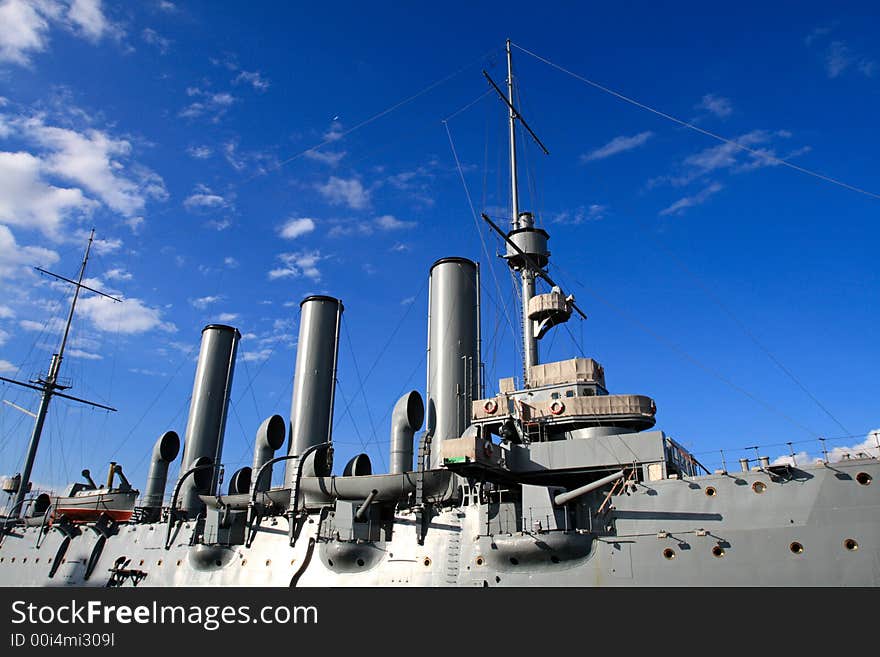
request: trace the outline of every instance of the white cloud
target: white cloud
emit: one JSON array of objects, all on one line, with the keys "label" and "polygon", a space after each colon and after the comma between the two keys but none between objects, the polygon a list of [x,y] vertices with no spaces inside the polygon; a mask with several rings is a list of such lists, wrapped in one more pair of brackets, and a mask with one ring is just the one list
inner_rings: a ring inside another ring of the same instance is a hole
[{"label": "white cloud", "polygon": [[162,312],[157,308],[152,308],[146,305],[142,300],[135,298],[124,299],[123,303],[118,303],[104,297],[96,296],[89,296],[80,300],[76,311],[90,321],[98,331],[115,332],[126,334],[139,334],[155,329],[159,329],[168,332],[174,332],[178,329],[172,324],[162,321]]},{"label": "white cloud", "polygon": [[61,6],[52,0],[45,2],[30,2],[26,0],[5,0],[0,6],[0,60],[26,65],[30,62],[30,54],[44,51],[48,45],[49,19],[59,18]]},{"label": "white cloud", "polygon": [[131,280],[133,277],[131,273],[123,269],[119,268],[115,268],[106,272],[105,276],[111,280],[120,280],[124,281]]},{"label": "white cloud", "polygon": [[271,270],[268,274],[268,278],[271,280],[290,277],[305,277],[315,281],[320,280],[321,273],[317,268],[317,263],[324,258],[319,251],[304,251],[306,250],[293,253],[284,253],[277,256],[282,262],[284,266]]},{"label": "white cloud", "polygon": [[145,221],[142,216],[137,216],[126,219],[122,222],[127,225],[134,234],[138,234]]},{"label": "white cloud", "polygon": [[411,250],[411,247],[407,244],[398,242],[393,245],[390,250],[393,252],[405,252]]},{"label": "white cloud", "polygon": [[274,350],[267,348],[256,351],[246,351],[241,354],[241,357],[244,362],[259,362],[267,360]]},{"label": "white cloud", "polygon": [[417,223],[409,221],[403,221],[398,219],[392,215],[382,215],[375,220],[376,226],[381,230],[396,230],[414,227]]},{"label": "white cloud", "polygon": [[16,371],[18,368],[7,360],[0,359],[0,372],[9,372]]},{"label": "white cloud", "polygon": [[713,183],[694,195],[682,198],[660,212],[661,216],[676,214],[681,214],[688,208],[697,206],[707,201],[713,195],[724,188],[720,183]]},{"label": "white cloud", "polygon": [[585,162],[604,159],[617,154],[634,149],[644,144],[654,135],[652,131],[646,131],[630,137],[626,136],[620,136],[616,137],[602,147],[594,150],[587,154],[581,156],[581,161]]},{"label": "white cloud", "polygon": [[0,329],[0,346],[4,345],[8,339],[10,335],[6,330]]},{"label": "white cloud", "polygon": [[46,125],[41,117],[33,117],[19,122],[22,134],[48,150],[41,162],[41,167],[44,171],[78,183],[96,195],[109,207],[126,217],[134,216],[143,210],[148,199],[166,200],[168,195],[161,177],[145,167],[135,164],[126,172],[119,158],[127,158],[132,150],[130,142],[124,139],[116,139],[104,132],[92,129],[82,133],[69,129]]},{"label": "white cloud", "polygon": [[876,62],[872,60],[863,60],[858,63],[858,68],[861,73],[867,77],[872,78],[877,71],[878,67]]},{"label": "white cloud", "polygon": [[223,264],[229,268],[236,268],[239,266],[239,262],[233,257],[226,257]]},{"label": "white cloud", "polygon": [[207,221],[205,225],[219,232],[227,229],[232,226],[232,222],[229,218],[225,218],[220,220],[211,220]]},{"label": "white cloud", "polygon": [[187,148],[187,153],[192,157],[198,159],[205,159],[209,158],[213,154],[213,150],[207,145],[203,145],[201,146],[191,146]]},{"label": "white cloud", "polygon": [[323,135],[325,141],[330,142],[337,141],[342,138],[343,134],[343,126],[341,122],[334,120],[331,124],[328,130]]},{"label": "white cloud", "polygon": [[157,6],[163,11],[169,13],[173,13],[177,11],[177,8],[175,4],[167,0],[159,0]]},{"label": "white cloud", "polygon": [[231,105],[235,103],[237,98],[227,92],[220,92],[216,93],[196,87],[191,87],[187,89],[187,96],[201,98],[182,109],[177,115],[183,118],[196,118],[210,114],[212,123],[218,123],[225,114]]},{"label": "white cloud", "polygon": [[270,87],[270,82],[262,76],[259,71],[250,72],[246,71],[241,71],[233,81],[234,84],[245,83],[249,84],[256,90],[260,92],[266,91]]},{"label": "white cloud", "polygon": [[155,46],[161,54],[167,53],[171,43],[169,39],[161,35],[155,30],[151,28],[145,28],[141,34],[143,41],[148,44]]},{"label": "white cloud", "polygon": [[825,66],[826,72],[829,78],[836,78],[846,70],[852,62],[852,55],[850,50],[844,42],[840,41],[834,41],[828,47],[825,57]]},{"label": "white cloud", "polygon": [[26,331],[30,331],[34,332],[38,331],[42,331],[47,326],[43,323],[32,320],[26,320],[19,320],[19,326]]},{"label": "white cloud", "polygon": [[18,245],[9,227],[0,224],[0,278],[12,278],[31,271],[32,267],[38,264],[45,266],[53,264],[59,260],[58,254],[54,251],[41,247]]},{"label": "white cloud", "polygon": [[205,185],[198,184],[193,193],[183,201],[184,207],[191,211],[210,211],[226,207],[230,204],[225,197],[215,193]]},{"label": "white cloud", "polygon": [[101,355],[80,349],[70,349],[65,352],[66,356],[88,360],[100,360],[104,358]]},{"label": "white cloud", "polygon": [[[828,451],[828,462],[835,462],[851,458],[880,458],[880,450],[878,446],[880,439],[880,429],[876,429],[869,432],[863,441],[851,446],[836,447]],[[793,459],[791,455],[783,455],[773,460],[773,464],[802,465],[811,463],[822,462],[824,454],[809,454],[806,450],[795,454]]]},{"label": "white cloud", "polygon": [[724,118],[730,115],[733,111],[731,101],[727,98],[711,94],[707,94],[702,97],[701,101],[696,107],[707,111],[720,118]]},{"label": "white cloud", "polygon": [[578,225],[588,221],[598,221],[606,217],[608,206],[599,204],[592,204],[588,206],[579,206],[574,212],[564,211],[553,217],[552,222],[557,223]]},{"label": "white cloud", "polygon": [[224,298],[222,295],[215,295],[211,296],[207,296],[194,299],[189,301],[195,308],[202,309],[206,308],[210,304],[218,302]]},{"label": "white cloud", "polygon": [[93,42],[99,41],[105,33],[117,31],[103,13],[101,0],[73,0],[68,11],[68,17],[73,25],[79,30],[84,37]]},{"label": "white cloud", "polygon": [[331,176],[325,185],[317,185],[317,189],[331,204],[338,205],[346,205],[353,209],[363,209],[369,204],[370,198],[369,191],[363,187],[362,183],[356,178],[345,179]]},{"label": "white cloud", "polygon": [[238,313],[222,313],[217,316],[217,321],[222,322],[231,322],[236,320],[240,317]]},{"label": "white cloud", "polygon": [[15,317],[15,313],[9,306],[0,305],[0,319],[10,319]]},{"label": "white cloud", "polygon": [[72,215],[88,215],[98,204],[87,199],[79,189],[56,187],[45,182],[41,176],[42,163],[40,159],[26,152],[0,152],[0,221],[8,224],[17,225],[40,230],[45,235],[54,239],[59,239],[61,234],[61,226],[66,218]]},{"label": "white cloud", "polygon": [[347,151],[332,152],[334,151],[323,151],[315,149],[312,149],[305,152],[304,156],[309,159],[333,166],[337,166],[341,160],[345,157]]},{"label": "white cloud", "polygon": [[53,24],[64,28],[76,35],[97,44],[105,35],[120,40],[124,35],[122,28],[108,19],[103,11],[101,0],[67,0],[63,2],[56,0],[1,0],[0,10],[0,61],[7,61],[21,65],[29,65],[31,55],[47,50],[49,43],[49,33]]},{"label": "white cloud", "polygon": [[312,232],[315,228],[315,222],[312,218],[290,218],[282,227],[279,232],[282,237],[288,239],[294,239],[302,235]]}]

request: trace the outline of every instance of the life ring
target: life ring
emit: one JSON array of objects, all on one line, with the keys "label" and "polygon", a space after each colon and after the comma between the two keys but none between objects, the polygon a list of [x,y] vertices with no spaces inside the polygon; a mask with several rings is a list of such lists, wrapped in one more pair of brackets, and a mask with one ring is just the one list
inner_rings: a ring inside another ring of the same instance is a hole
[{"label": "life ring", "polygon": [[551,414],[555,415],[559,415],[563,413],[565,409],[565,406],[563,402],[559,400],[554,400],[556,401],[552,402],[549,408]]},{"label": "life ring", "polygon": [[494,414],[498,410],[498,406],[497,402],[493,399],[487,399],[484,404],[483,407],[486,413],[490,414]]},{"label": "life ring", "polygon": [[494,452],[493,448],[493,444],[491,440],[486,439],[483,444],[483,452],[485,457],[491,458]]}]

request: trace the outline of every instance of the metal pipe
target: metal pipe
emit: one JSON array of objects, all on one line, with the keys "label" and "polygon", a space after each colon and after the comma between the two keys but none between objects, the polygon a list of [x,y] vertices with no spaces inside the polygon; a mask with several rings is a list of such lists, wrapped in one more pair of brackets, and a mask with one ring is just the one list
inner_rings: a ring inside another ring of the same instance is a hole
[{"label": "metal pipe", "polygon": [[554,503],[558,506],[562,506],[574,499],[598,489],[607,484],[617,480],[623,477],[625,473],[622,470],[570,491],[557,495],[554,499]]},{"label": "metal pipe", "polygon": [[90,484],[93,489],[97,489],[98,488],[94,481],[91,477],[89,469],[83,469],[81,472],[82,477],[86,479],[86,481]]},{"label": "metal pipe", "polygon": [[[311,446],[332,441],[332,422],[341,317],[344,310],[342,302],[338,299],[326,296],[309,296],[301,302],[301,313],[290,416],[290,426],[288,455],[302,455]],[[292,487],[297,471],[296,459],[286,464],[285,482],[288,487]]]},{"label": "metal pipe", "polygon": [[180,447],[180,439],[177,433],[173,431],[166,431],[157,439],[153,450],[150,469],[141,506],[151,508],[160,508],[163,503],[169,465],[177,457]]},{"label": "metal pipe", "polygon": [[364,519],[367,513],[370,506],[378,495],[378,489],[373,489],[363,503],[358,509],[355,515],[355,520],[360,521]]},{"label": "metal pipe", "polygon": [[413,459],[413,447],[414,435],[421,427],[424,420],[425,410],[421,395],[416,391],[411,391],[401,397],[394,406],[391,419],[390,454],[390,472],[394,474],[412,471]]},{"label": "metal pipe", "polygon": [[455,257],[440,259],[431,266],[429,292],[427,394],[427,432],[432,436],[431,467],[438,467],[441,444],[444,440],[458,438],[470,424],[472,395],[477,391],[476,368],[463,367],[462,362],[476,363],[479,358],[477,342],[477,315],[476,264],[469,259]]},{"label": "metal pipe", "polygon": [[258,482],[255,478],[251,483],[251,491],[260,490],[267,490],[271,487],[272,467],[271,461],[275,453],[284,443],[286,431],[286,423],[281,415],[275,414],[265,419],[256,432],[252,473],[262,473],[263,467],[268,463],[268,474]]},{"label": "metal pipe", "polygon": [[[185,436],[184,452],[181,465],[181,472],[193,467],[199,459],[206,458],[218,465],[222,462],[222,449],[237,346],[241,335],[235,327],[213,324],[203,328],[199,357],[193,387],[192,398]],[[195,479],[188,483],[182,493],[182,510],[191,516],[196,515],[203,506],[198,496],[201,493],[215,494],[218,485],[219,469],[214,469],[205,488],[197,487]]]},{"label": "metal pipe", "polygon": [[115,465],[113,469],[114,474],[118,476],[120,480],[120,484],[119,488],[125,490],[130,490],[131,486],[126,476],[124,475],[123,470],[121,465]]},{"label": "metal pipe", "polygon": [[116,462],[110,462],[106,483],[106,488],[110,490],[113,486],[113,481],[116,470]]}]

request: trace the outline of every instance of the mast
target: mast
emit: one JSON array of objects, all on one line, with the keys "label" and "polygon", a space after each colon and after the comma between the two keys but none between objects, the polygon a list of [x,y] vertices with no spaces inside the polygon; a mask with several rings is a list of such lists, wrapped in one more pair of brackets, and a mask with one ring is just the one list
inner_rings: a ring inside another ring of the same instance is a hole
[{"label": "mast", "polygon": [[77,280],[73,281],[39,268],[37,270],[74,285],[75,289],[61,343],[57,353],[53,354],[46,377],[32,381],[30,385],[4,377],[0,379],[42,392],[41,398],[27,452],[14,504],[10,513],[10,517],[17,518],[22,514],[24,500],[29,488],[30,478],[49,405],[53,396],[59,396],[115,412],[113,408],[67,395],[59,392],[70,387],[59,384],[59,374],[80,290],[84,288],[118,302],[119,300],[82,284],[95,232],[92,228]]},{"label": "mast", "polygon": [[[508,91],[509,131],[512,225],[514,231],[524,228],[533,228],[532,215],[527,213],[520,214],[519,209],[517,170],[515,124],[518,115],[515,110],[512,63],[511,41],[507,38],[506,47],[508,74],[507,85]],[[539,363],[538,341],[534,334],[533,322],[529,316],[529,301],[535,294],[535,272],[525,263],[520,269],[522,305],[521,312],[521,323],[523,346],[523,384],[528,387],[530,367]]]}]

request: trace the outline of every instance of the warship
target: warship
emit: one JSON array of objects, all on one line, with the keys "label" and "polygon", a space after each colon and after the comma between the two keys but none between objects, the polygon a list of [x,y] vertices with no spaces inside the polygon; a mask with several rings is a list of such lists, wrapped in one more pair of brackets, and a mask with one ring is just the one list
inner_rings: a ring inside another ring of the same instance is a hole
[{"label": "warship", "polygon": [[[468,258],[446,256],[428,269],[426,390],[406,392],[394,405],[390,425],[390,472],[376,474],[366,453],[355,456],[334,475],[334,402],[343,301],[327,295],[302,299],[290,416],[270,415],[255,431],[252,466],[237,470],[222,490],[224,432],[240,332],[234,327],[215,323],[203,328],[185,436],[166,430],[156,441],[143,493],[132,488],[117,464],[111,464],[107,484],[73,483],[64,496],[29,495],[29,480],[44,420],[53,396],[83,401],[64,393],[58,375],[77,297],[83,285],[88,249],[75,288],[66,330],[46,377],[23,385],[42,393],[25,466],[6,488],[16,497],[0,531],[0,584],[7,586],[152,586],[415,587],[772,586],[876,586],[880,581],[880,461],[867,453],[833,462],[828,455],[812,463],[776,462],[760,454],[710,472],[689,450],[655,427],[658,406],[648,395],[609,393],[602,364],[587,356],[542,363],[540,341],[583,310],[548,274],[550,236],[529,212],[520,211],[517,184],[517,123],[541,144],[515,107],[510,42],[507,43],[507,93],[486,76],[505,106],[509,121],[511,225],[506,231],[484,214],[485,221],[503,240],[506,263],[520,284],[522,369],[488,393],[482,384],[480,266]],[[168,482],[169,469],[183,446],[178,478]],[[283,484],[271,486],[274,468],[283,469]]]}]

